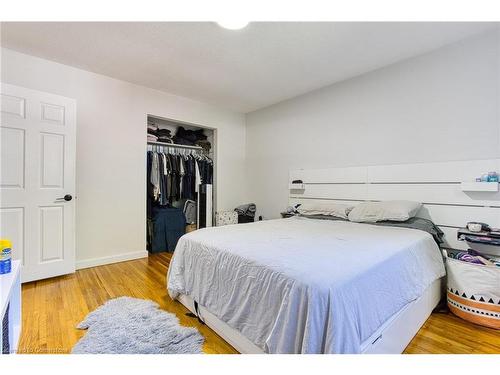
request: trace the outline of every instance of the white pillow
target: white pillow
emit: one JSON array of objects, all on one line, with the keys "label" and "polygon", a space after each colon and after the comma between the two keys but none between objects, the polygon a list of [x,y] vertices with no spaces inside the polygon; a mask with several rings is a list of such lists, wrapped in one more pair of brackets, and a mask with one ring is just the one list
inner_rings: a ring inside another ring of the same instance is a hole
[{"label": "white pillow", "polygon": [[375,222],[388,220],[395,221],[405,221],[415,216],[421,207],[422,204],[418,202],[408,201],[384,201],[380,202],[367,202],[361,203],[353,208],[348,215],[349,220],[355,222]]},{"label": "white pillow", "polygon": [[300,206],[297,210],[300,214],[309,215],[320,215],[333,216],[342,218],[347,219],[349,213],[354,206],[349,205],[334,203],[313,203],[311,204],[305,204]]}]

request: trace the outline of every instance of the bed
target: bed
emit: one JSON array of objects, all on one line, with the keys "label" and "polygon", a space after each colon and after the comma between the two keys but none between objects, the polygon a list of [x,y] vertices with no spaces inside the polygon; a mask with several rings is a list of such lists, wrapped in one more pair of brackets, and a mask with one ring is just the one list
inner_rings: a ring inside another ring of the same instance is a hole
[{"label": "bed", "polygon": [[[430,233],[416,229],[294,217],[289,219],[271,220],[250,224],[204,229],[182,237],[172,259],[167,280],[169,295],[182,303],[241,353],[402,353],[441,299],[444,270],[442,256]],[[490,193],[463,190],[462,181],[472,181],[484,171],[500,169],[500,159],[318,169],[298,169],[289,171],[288,205],[315,203],[322,204],[334,203],[356,205],[361,203],[391,200],[406,200],[422,202],[418,217],[430,220],[444,233],[442,248],[464,249],[465,244],[457,239],[457,229],[469,221],[486,222],[495,227],[500,226],[500,192]],[[299,179],[302,184],[292,184]]]},{"label": "bed", "polygon": [[[181,301],[238,350],[245,353],[328,353],[401,352],[416,332],[411,319],[420,327],[440,299],[440,280],[445,274],[442,256],[436,243],[429,233],[415,229],[376,226],[368,224],[294,217],[247,224],[204,229],[184,235],[179,242],[169,268],[168,289],[170,296]],[[395,339],[388,336],[384,345],[376,349],[384,341],[382,332],[393,326]],[[408,308],[413,304],[419,305],[412,310]]]}]

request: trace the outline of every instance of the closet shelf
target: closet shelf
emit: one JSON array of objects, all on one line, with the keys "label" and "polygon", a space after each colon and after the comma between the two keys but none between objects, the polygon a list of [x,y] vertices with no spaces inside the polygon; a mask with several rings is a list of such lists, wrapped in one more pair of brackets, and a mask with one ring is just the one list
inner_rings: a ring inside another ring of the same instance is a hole
[{"label": "closet shelf", "polygon": [[200,146],[181,145],[180,144],[166,143],[160,142],[148,141],[147,144],[150,145],[155,145],[171,147],[180,148],[194,149],[198,150],[202,150],[203,148]]}]

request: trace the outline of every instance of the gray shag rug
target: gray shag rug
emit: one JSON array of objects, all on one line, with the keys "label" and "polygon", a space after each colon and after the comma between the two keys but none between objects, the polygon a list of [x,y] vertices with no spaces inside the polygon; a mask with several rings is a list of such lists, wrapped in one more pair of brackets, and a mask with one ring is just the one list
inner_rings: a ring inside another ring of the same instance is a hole
[{"label": "gray shag rug", "polygon": [[159,305],[153,301],[126,297],[120,297],[108,301],[88,315],[76,328],[89,330],[86,334],[72,349],[72,353],[77,354],[202,354],[203,337],[196,328],[180,326],[178,318],[174,315],[159,309]]}]

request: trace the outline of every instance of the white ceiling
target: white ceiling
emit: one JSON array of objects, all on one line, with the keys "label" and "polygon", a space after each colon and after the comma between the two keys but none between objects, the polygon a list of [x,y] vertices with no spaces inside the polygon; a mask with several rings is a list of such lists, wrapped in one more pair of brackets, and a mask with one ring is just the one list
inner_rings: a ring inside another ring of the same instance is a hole
[{"label": "white ceiling", "polygon": [[1,43],[4,47],[120,79],[242,112],[249,112],[275,103],[440,47],[494,27],[493,23],[342,23],[266,22],[252,23],[244,29],[235,31],[223,29],[211,22],[115,23],[2,23]]}]

